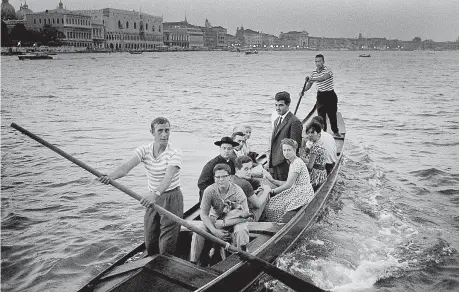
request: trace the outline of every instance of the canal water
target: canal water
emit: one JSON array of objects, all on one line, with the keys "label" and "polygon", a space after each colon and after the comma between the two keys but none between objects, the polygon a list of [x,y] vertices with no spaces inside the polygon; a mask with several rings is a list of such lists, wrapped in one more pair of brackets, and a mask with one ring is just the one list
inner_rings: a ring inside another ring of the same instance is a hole
[{"label": "canal water", "polygon": [[[234,124],[252,124],[251,146],[259,152],[266,150],[271,131],[270,121],[276,91],[289,91],[292,96],[292,111],[296,105],[305,76],[313,70],[315,52],[292,51],[288,52],[260,52],[256,55],[224,52],[208,52],[81,54],[60,54],[53,60],[20,61],[14,56],[1,58],[1,291],[74,291],[117,259],[143,241],[143,208],[138,202],[113,188],[95,182],[91,175],[11,128],[10,124],[14,122],[52,143],[102,172],[108,172],[133,154],[135,147],[151,142],[149,127],[152,118],[165,115],[172,123],[171,143],[183,151],[182,185],[186,209],[198,201],[197,178],[204,164],[219,152],[213,142],[231,134]],[[347,135],[344,164],[329,203],[317,222],[292,252],[283,256],[276,264],[291,272],[311,278],[316,286],[333,291],[457,291],[459,287],[459,218],[457,214],[459,202],[459,119],[459,52],[372,52],[371,58],[358,58],[358,52],[324,52],[325,64],[333,69],[340,110],[346,123]],[[139,166],[119,181],[142,195],[148,193],[144,167]],[[297,115],[302,118],[310,111],[316,95],[311,90],[303,98]],[[272,283],[277,291],[287,290],[281,284]]]}]

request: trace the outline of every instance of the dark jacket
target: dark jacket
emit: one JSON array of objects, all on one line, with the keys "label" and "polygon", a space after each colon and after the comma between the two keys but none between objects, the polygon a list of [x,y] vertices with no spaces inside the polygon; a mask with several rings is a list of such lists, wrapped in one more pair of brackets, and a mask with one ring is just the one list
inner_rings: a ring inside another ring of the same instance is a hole
[{"label": "dark jacket", "polygon": [[[281,140],[285,138],[290,138],[296,141],[298,144],[297,155],[298,153],[300,145],[301,147],[303,126],[300,120],[296,116],[289,112],[285,117],[281,124],[273,129],[271,140],[271,147],[269,163],[269,167],[277,166],[278,165],[285,161],[285,157],[283,156],[281,144]],[[278,120],[276,118],[275,126]]]}]

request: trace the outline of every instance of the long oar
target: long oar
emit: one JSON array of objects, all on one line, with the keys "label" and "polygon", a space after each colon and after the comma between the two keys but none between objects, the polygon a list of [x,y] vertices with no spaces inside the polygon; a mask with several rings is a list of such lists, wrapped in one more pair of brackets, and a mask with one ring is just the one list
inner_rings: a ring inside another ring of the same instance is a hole
[{"label": "long oar", "polygon": [[308,85],[309,77],[306,77],[306,79],[300,95],[300,97],[296,106],[294,113],[295,116],[296,114],[298,109],[301,101],[306,89],[307,83]]},{"label": "long oar", "polygon": [[302,123],[304,124],[307,120],[309,120],[316,110],[317,103],[316,105],[315,103],[312,109],[307,116],[303,119]]},{"label": "long oar", "polygon": [[[219,238],[190,224],[185,220],[166,210],[160,206],[153,204],[152,205],[155,209],[166,216],[209,240],[210,240],[224,247],[228,250],[239,255],[243,259],[257,266],[265,272],[275,278],[283,282],[284,284],[297,291],[323,291],[323,290],[315,286],[296,276],[278,268],[275,266],[257,257],[239,249],[237,247],[233,246]],[[62,150],[21,127],[14,123],[10,126],[50,149],[79,166],[98,177],[102,176],[103,174],[81,161],[68,154]],[[143,197],[119,183],[110,179],[110,184],[128,195],[140,201]]]}]

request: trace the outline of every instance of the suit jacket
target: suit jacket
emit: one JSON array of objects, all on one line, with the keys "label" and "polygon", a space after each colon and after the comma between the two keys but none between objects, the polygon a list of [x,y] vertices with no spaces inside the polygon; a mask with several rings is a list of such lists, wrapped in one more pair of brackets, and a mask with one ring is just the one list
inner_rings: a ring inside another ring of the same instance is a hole
[{"label": "suit jacket", "polygon": [[[277,127],[274,127],[271,139],[271,147],[269,163],[269,167],[277,166],[278,165],[285,161],[285,157],[283,156],[281,144],[281,140],[285,138],[290,138],[296,141],[298,144],[297,155],[301,145],[302,139],[302,134],[303,126],[300,120],[296,116],[289,112],[285,117],[281,124]],[[278,117],[274,124],[277,125]]]}]

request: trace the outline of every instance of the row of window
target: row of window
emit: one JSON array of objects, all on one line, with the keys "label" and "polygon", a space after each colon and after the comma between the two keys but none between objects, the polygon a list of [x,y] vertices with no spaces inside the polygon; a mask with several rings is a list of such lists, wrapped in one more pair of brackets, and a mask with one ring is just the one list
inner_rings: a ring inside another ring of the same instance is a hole
[{"label": "row of window", "polygon": [[92,37],[90,33],[82,32],[67,32],[67,37],[71,39],[92,39]]},{"label": "row of window", "polygon": [[[90,26],[90,22],[91,21],[77,18],[66,18],[65,20],[65,24],[69,24],[80,25]],[[61,19],[57,18],[46,18],[48,19],[43,19],[43,24],[64,24],[64,18]],[[37,24],[37,19],[35,17],[33,20],[34,24]],[[41,17],[38,21],[39,24],[42,24],[42,20]]]},{"label": "row of window", "polygon": [[[123,27],[123,26],[120,20],[118,22],[118,28],[122,29]],[[129,23],[130,22],[126,21],[125,26],[125,28],[129,29]],[[136,29],[137,29],[137,24],[135,21],[133,24],[133,28]],[[147,22],[145,25],[145,30],[148,30],[149,26]],[[155,29],[155,26],[153,25],[152,24],[151,29],[154,33]],[[158,30],[160,32],[161,32],[161,28],[159,25]]]}]

